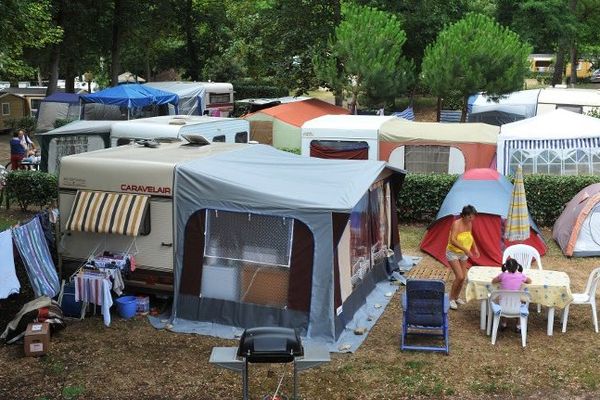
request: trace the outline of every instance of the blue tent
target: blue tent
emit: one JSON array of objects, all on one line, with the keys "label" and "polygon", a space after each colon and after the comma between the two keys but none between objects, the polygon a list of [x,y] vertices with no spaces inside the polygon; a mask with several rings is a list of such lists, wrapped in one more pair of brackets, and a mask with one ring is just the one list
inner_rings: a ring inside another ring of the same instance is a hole
[{"label": "blue tent", "polygon": [[111,105],[129,108],[139,108],[151,105],[155,105],[172,104],[177,108],[179,100],[179,96],[173,93],[164,91],[140,84],[127,84],[109,88],[92,94],[81,95],[82,103],[98,103],[106,105]]},{"label": "blue tent", "polygon": [[41,102],[52,102],[72,104],[79,104],[80,100],[80,95],[75,93],[70,93],[56,92],[44,98]]}]

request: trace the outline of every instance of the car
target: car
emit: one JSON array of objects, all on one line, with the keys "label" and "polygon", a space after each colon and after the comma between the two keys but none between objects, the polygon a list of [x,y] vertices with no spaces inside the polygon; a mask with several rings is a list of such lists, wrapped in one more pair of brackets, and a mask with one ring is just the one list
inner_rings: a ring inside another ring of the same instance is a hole
[{"label": "car", "polygon": [[594,70],[590,78],[590,82],[595,83],[600,83],[600,69],[595,69],[597,70]]}]

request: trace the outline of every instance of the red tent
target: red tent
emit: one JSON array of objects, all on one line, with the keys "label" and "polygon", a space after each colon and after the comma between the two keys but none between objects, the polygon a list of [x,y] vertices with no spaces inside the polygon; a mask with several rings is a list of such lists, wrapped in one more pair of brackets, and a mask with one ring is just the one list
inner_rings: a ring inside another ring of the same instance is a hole
[{"label": "red tent", "polygon": [[480,251],[480,258],[473,260],[469,260],[471,264],[497,266],[501,265],[503,251],[507,246],[518,243],[524,243],[535,247],[541,255],[545,254],[547,247],[537,227],[530,218],[531,228],[530,238],[524,241],[516,242],[509,242],[503,239],[503,232],[504,224],[509,207],[512,184],[495,170],[484,168],[469,170],[459,177],[445,198],[435,220],[429,227],[420,245],[421,250],[429,254],[445,265],[449,266],[445,254],[450,230],[452,223],[459,215],[463,207],[468,204],[473,205],[479,213],[473,223],[473,235]]}]

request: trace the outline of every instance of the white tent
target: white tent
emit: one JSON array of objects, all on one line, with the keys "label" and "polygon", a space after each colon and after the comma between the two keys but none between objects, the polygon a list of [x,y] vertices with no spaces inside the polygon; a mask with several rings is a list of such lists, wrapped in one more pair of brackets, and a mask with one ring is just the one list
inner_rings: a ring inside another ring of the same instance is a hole
[{"label": "white tent", "polygon": [[541,173],[559,175],[583,175],[600,173],[600,119],[560,109],[551,112],[501,126],[500,133],[498,138],[497,157],[498,171],[506,175],[514,172],[517,165],[522,163],[524,174],[531,174]]},{"label": "white tent", "polygon": [[[178,112],[177,113],[181,115],[203,115],[206,105],[204,99],[206,89],[204,84],[199,82],[169,81],[163,82],[149,82],[145,85],[161,90],[174,93],[179,96]],[[169,106],[171,115],[176,114],[173,106]]]}]

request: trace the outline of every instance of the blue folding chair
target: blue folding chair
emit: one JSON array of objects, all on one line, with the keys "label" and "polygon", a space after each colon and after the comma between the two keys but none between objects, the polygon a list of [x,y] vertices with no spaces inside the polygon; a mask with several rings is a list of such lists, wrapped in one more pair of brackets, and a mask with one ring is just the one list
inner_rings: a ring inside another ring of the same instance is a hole
[{"label": "blue folding chair", "polygon": [[[448,315],[449,305],[449,299],[447,294],[445,294],[445,283],[441,280],[414,280],[412,279],[407,281],[406,288],[403,298],[403,326],[402,333],[401,350],[413,350],[436,351],[449,353]],[[437,346],[411,345],[407,344],[409,335],[414,336],[437,338],[443,339],[445,345]]]}]

